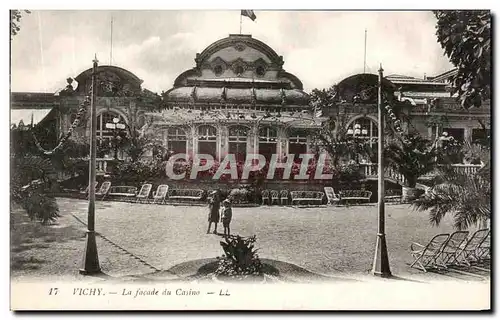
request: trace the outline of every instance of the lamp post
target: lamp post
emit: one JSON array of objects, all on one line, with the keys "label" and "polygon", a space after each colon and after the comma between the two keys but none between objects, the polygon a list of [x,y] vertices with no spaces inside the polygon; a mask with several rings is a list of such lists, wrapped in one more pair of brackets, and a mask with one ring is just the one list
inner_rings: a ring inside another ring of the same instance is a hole
[{"label": "lamp post", "polygon": [[94,186],[96,179],[96,127],[97,123],[96,110],[96,81],[98,61],[96,56],[93,62],[91,98],[91,108],[90,115],[91,119],[90,130],[90,150],[89,173],[89,193],[88,216],[87,221],[88,229],[86,233],[86,241],[85,250],[82,263],[82,267],[79,272],[86,275],[100,273],[100,269],[95,234],[95,190]]},{"label": "lamp post", "polygon": [[378,228],[375,253],[372,272],[375,275],[383,277],[390,277],[391,273],[389,263],[385,233],[385,208],[384,195],[385,191],[384,184],[385,181],[384,176],[383,149],[384,145],[384,113],[382,101],[382,87],[383,71],[382,66],[380,66],[378,84]]},{"label": "lamp post", "polygon": [[118,158],[118,139],[119,141],[118,131],[121,130],[125,129],[125,124],[121,123],[120,124],[120,119],[118,117],[114,117],[112,121],[112,123],[106,123],[105,125],[107,129],[111,129],[113,133],[114,153],[114,159],[117,160]]}]

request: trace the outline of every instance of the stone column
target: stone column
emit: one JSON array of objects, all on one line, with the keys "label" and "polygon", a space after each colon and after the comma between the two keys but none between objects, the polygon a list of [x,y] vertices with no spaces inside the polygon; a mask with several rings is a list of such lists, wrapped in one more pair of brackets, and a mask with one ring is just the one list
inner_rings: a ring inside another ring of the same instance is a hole
[{"label": "stone column", "polygon": [[192,157],[197,151],[197,139],[196,126],[192,125],[186,128],[185,127],[187,138],[187,154]]},{"label": "stone column", "polygon": [[217,160],[222,161],[228,153],[229,150],[228,127],[227,125],[219,125],[217,129],[218,145],[220,149],[218,153],[217,152],[218,156],[220,153],[220,159]]},{"label": "stone column", "polygon": [[278,155],[278,159],[282,159],[283,158],[285,153],[287,153],[287,146],[288,138],[285,127],[279,126],[277,129],[277,146],[276,151]]},{"label": "stone column", "polygon": [[251,138],[251,149],[249,153],[252,154],[257,154],[259,151],[259,146],[258,148],[259,140],[259,127],[258,123],[255,123],[252,129]]},{"label": "stone column", "polygon": [[466,141],[471,142],[472,140],[472,126],[466,126],[464,129],[464,141]]}]

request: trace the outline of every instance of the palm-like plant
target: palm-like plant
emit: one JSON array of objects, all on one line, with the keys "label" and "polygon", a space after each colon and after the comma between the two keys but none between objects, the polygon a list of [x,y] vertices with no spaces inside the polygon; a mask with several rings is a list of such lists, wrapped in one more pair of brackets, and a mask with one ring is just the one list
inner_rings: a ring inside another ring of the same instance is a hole
[{"label": "palm-like plant", "polygon": [[434,170],[436,166],[436,152],[430,141],[416,134],[409,134],[406,138],[406,143],[402,141],[396,140],[388,144],[384,151],[385,153],[384,158],[389,167],[391,167],[398,172],[403,175],[406,181],[407,187],[415,188],[418,178]]},{"label": "palm-like plant", "polygon": [[486,163],[480,170],[473,174],[456,170],[451,167],[442,167],[434,181],[435,185],[424,195],[413,203],[414,208],[421,211],[430,210],[430,222],[434,225],[439,225],[442,220],[447,214],[452,213],[454,220],[454,227],[459,230],[464,230],[479,223],[483,223],[490,219],[491,211],[491,178],[490,155],[483,150],[481,161]]},{"label": "palm-like plant", "polygon": [[59,216],[59,209],[55,198],[49,193],[51,185],[56,181],[56,173],[50,161],[31,155],[27,155],[21,158],[11,158],[11,179],[10,183],[11,201],[22,206],[26,211],[31,219],[40,221],[44,224],[55,221]]}]

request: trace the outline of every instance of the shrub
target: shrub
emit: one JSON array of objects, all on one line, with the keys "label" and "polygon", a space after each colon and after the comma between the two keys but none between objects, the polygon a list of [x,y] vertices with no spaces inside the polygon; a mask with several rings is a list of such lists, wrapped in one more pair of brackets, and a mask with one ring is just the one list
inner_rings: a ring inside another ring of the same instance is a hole
[{"label": "shrub", "polygon": [[225,254],[218,258],[218,266],[214,273],[217,276],[231,278],[237,280],[247,279],[253,277],[259,277],[263,276],[263,266],[257,254],[257,249],[254,249],[254,244],[256,240],[256,235],[246,238],[239,236],[232,237],[220,242]]},{"label": "shrub", "polygon": [[245,203],[249,201],[249,198],[250,192],[248,189],[240,188],[238,189],[232,189],[230,192],[228,197],[230,198],[233,203]]}]

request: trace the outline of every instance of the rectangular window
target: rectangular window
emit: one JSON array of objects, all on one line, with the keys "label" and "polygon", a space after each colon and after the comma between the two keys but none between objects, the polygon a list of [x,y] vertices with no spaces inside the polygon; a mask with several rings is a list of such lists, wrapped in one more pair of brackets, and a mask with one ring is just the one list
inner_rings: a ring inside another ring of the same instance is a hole
[{"label": "rectangular window", "polygon": [[462,142],[464,141],[464,131],[466,131],[462,128],[443,128],[442,130],[442,134],[443,132],[447,132],[449,136],[451,136],[455,139]]},{"label": "rectangular window", "polygon": [[484,145],[488,145],[490,143],[491,131],[490,129],[472,129],[472,138],[471,136],[472,143],[476,143]]}]

